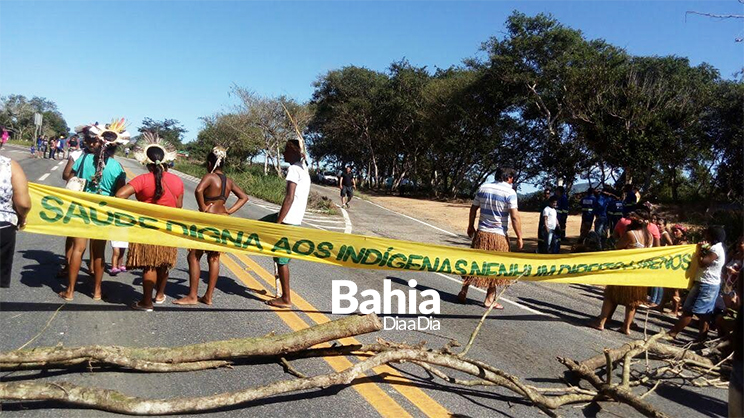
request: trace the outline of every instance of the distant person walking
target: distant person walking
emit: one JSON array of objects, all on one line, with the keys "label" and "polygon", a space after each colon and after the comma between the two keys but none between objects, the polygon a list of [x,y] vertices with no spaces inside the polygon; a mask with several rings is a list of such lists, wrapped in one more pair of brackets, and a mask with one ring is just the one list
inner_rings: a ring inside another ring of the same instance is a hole
[{"label": "distant person walking", "polygon": [[61,159],[65,159],[65,151],[66,139],[64,135],[61,135],[59,139],[57,141],[57,151],[56,155]]},{"label": "distant person walking", "polygon": [[594,222],[594,211],[596,200],[594,187],[590,187],[582,198],[581,200],[582,220],[580,230],[580,239],[583,240],[591,230]]},{"label": "distant person walking", "polygon": [[[311,182],[307,167],[304,162],[304,157],[298,140],[289,140],[286,145],[283,156],[285,161],[290,164],[286,177],[286,195],[276,219],[276,223],[299,226],[303,219],[309,194]],[[291,308],[290,285],[290,274],[288,266],[290,259],[285,257],[273,257],[277,267],[277,272],[280,282],[282,291],[281,296],[267,301],[267,305],[283,308]]]},{"label": "distant person walking", "polygon": [[345,207],[348,208],[351,200],[353,196],[353,192],[356,187],[356,183],[350,166],[346,166],[344,171],[339,177],[339,185],[341,200],[341,207]]},{"label": "distant person walking", "polygon": [[26,217],[31,208],[31,200],[29,195],[27,177],[19,164],[7,157],[0,156],[0,288],[6,288],[10,286],[11,273],[15,248],[16,232],[24,227],[26,223]]},{"label": "distant person walking", "polygon": [[[472,238],[471,248],[495,252],[510,252],[510,247],[507,233],[510,217],[516,234],[518,250],[523,248],[523,242],[521,230],[521,222],[518,210],[517,195],[512,186],[516,172],[510,168],[500,168],[496,173],[496,182],[484,184],[479,189],[471,205],[467,230],[468,236]],[[473,276],[463,276],[463,286],[457,297],[460,303],[465,303],[469,286],[473,285],[488,289],[484,304],[487,308],[494,304],[494,309],[504,309],[495,299],[497,287],[509,285],[511,281],[509,279]],[[474,225],[476,216],[480,209],[480,217],[477,230]]]}]

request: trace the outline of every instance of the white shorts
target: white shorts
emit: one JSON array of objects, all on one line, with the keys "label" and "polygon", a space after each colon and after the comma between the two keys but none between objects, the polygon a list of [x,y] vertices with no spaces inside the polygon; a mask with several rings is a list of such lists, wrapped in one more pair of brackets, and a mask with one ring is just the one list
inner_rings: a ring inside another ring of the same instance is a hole
[{"label": "white shorts", "polygon": [[109,241],[111,242],[111,246],[115,248],[128,248],[128,242],[120,241]]}]

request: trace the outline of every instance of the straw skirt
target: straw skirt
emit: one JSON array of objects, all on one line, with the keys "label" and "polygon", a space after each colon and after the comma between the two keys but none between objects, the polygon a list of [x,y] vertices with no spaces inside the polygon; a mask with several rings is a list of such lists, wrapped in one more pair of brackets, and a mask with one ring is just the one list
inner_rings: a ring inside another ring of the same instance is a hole
[{"label": "straw skirt", "polygon": [[609,285],[605,287],[605,298],[606,298],[616,304],[626,306],[632,308],[636,308],[641,304],[645,303],[647,299],[647,287],[635,286],[617,286]]},{"label": "straw skirt", "polygon": [[[474,236],[470,248],[495,252],[509,252],[510,250],[508,238],[504,235],[477,230]],[[514,279],[496,277],[463,276],[463,284],[472,285],[477,287],[486,289],[493,286],[501,286],[509,283]]]},{"label": "straw skirt", "polygon": [[168,269],[172,268],[176,264],[177,256],[177,248],[154,245],[137,243],[131,243],[128,254],[126,265],[127,269],[150,268],[160,268],[164,267]]}]

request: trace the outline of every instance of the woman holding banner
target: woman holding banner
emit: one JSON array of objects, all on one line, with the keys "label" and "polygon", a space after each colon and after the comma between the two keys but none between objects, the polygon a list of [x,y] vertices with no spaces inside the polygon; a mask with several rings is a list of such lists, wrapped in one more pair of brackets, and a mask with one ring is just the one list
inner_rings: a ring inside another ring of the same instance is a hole
[{"label": "woman holding banner", "polygon": [[[647,287],[639,286],[619,286],[609,285],[605,288],[603,304],[600,316],[589,325],[595,329],[603,330],[607,319],[611,318],[618,305],[625,305],[625,320],[621,330],[624,334],[629,335],[637,308],[647,300]],[[649,220],[646,214],[640,211],[635,211],[628,215],[630,222],[624,234],[617,243],[616,249],[626,249],[649,248],[653,246],[653,237],[648,229]]]},{"label": "woman holding banner", "polygon": [[[27,178],[23,170],[19,164],[7,157],[0,156],[0,288],[9,288],[16,237],[16,232],[24,227],[26,223],[26,217],[31,208],[31,200],[29,194]],[[4,143],[0,143],[1,148]]]},{"label": "woman holding banner", "polygon": [[[127,199],[134,194],[138,201],[164,206],[182,208],[184,185],[180,178],[166,171],[165,166],[175,159],[176,152],[168,152],[161,143],[157,135],[149,132],[144,132],[143,137],[149,144],[143,150],[135,152],[135,158],[147,167],[148,173],[135,177],[117,193],[115,197]],[[143,269],[143,295],[142,300],[131,305],[132,309],[145,311],[149,312],[153,310],[153,289],[157,289],[154,303],[160,304],[165,301],[164,291],[170,269],[175,265],[177,256],[177,248],[149,244],[131,243],[126,265],[126,269]]]},{"label": "woman holding banner", "polygon": [[[117,145],[129,142],[129,135],[124,128],[124,119],[103,127],[98,125],[77,126],[76,131],[84,135],[84,142],[88,151],[74,163],[72,170],[83,191],[106,196],[113,196],[124,184],[126,180],[126,175],[121,165],[113,157]],[[58,295],[67,301],[72,301],[75,286],[82,260],[88,242],[87,238],[74,238],[68,266],[68,287]],[[91,240],[91,257],[94,280],[94,288],[92,294],[93,300],[101,300],[101,288],[106,240]]]},{"label": "woman holding banner", "polygon": [[[226,158],[226,148],[215,146],[207,157],[207,168],[208,172],[201,180],[195,190],[195,196],[201,212],[224,215],[231,215],[241,208],[249,199],[247,194],[232,180],[223,173],[223,168]],[[212,295],[219,275],[220,261],[220,252],[214,251],[207,251],[209,270],[209,279],[207,289],[203,297],[199,298],[198,293],[199,278],[201,273],[200,260],[205,251],[192,249],[188,255],[190,283],[189,294],[181,299],[175,300],[174,304],[191,305],[201,302],[208,305],[212,305]],[[227,199],[232,192],[239,198],[229,209],[225,206]]]}]

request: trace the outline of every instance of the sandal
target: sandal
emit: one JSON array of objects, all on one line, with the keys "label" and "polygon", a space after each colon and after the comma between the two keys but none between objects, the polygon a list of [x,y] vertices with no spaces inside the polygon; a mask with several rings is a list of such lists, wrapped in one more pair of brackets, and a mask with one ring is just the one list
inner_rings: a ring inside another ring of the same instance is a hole
[{"label": "sandal", "polygon": [[130,309],[147,312],[152,312],[153,310],[153,308],[151,307],[147,307],[141,306],[139,302],[136,302],[130,305]]}]

